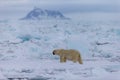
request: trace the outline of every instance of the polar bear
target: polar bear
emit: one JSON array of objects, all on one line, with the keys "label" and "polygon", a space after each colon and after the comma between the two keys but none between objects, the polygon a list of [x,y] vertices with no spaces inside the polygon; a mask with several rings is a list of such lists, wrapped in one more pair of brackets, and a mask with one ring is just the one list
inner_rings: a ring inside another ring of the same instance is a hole
[{"label": "polar bear", "polygon": [[57,49],[53,51],[53,55],[57,55],[60,56],[60,62],[66,62],[66,60],[70,60],[74,62],[80,62],[78,63],[83,64],[81,56],[79,52],[79,51],[72,49],[67,50],[63,49]]}]

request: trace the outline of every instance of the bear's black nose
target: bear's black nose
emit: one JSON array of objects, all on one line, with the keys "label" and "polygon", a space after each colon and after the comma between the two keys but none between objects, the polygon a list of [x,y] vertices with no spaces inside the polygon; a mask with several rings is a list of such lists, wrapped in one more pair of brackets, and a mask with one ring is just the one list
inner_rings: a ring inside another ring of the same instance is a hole
[{"label": "bear's black nose", "polygon": [[55,51],[53,51],[53,55],[55,55]]}]

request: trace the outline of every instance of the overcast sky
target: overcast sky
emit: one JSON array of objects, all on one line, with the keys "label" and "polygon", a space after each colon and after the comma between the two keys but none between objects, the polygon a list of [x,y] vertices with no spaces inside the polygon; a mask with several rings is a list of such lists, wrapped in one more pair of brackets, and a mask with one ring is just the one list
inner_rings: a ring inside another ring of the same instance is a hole
[{"label": "overcast sky", "polygon": [[6,16],[13,15],[21,15],[19,14],[23,15],[27,13],[27,12],[31,10],[35,7],[39,7],[43,9],[59,10],[60,11],[64,13],[68,13],[83,12],[110,12],[114,13],[113,12],[117,13],[120,12],[120,0],[0,0],[0,17],[4,16],[8,17]]}]

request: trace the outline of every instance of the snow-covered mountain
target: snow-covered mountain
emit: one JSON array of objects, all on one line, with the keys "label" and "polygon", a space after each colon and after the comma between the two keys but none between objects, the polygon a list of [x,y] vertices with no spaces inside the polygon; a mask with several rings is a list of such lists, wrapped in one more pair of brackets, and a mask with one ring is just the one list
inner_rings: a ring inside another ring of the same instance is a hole
[{"label": "snow-covered mountain", "polygon": [[40,8],[35,8],[29,12],[24,18],[21,19],[24,20],[35,20],[48,19],[70,19],[66,17],[61,13],[62,12],[51,10],[43,10]]}]

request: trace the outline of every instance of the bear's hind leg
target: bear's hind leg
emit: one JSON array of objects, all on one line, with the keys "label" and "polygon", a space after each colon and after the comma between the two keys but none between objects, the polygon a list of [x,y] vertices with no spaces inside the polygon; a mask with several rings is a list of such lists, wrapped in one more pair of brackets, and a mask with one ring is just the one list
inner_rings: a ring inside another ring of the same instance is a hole
[{"label": "bear's hind leg", "polygon": [[79,54],[78,61],[80,64],[83,64],[81,56]]},{"label": "bear's hind leg", "polygon": [[75,63],[78,61],[77,56],[75,59],[74,57],[72,61]]}]

